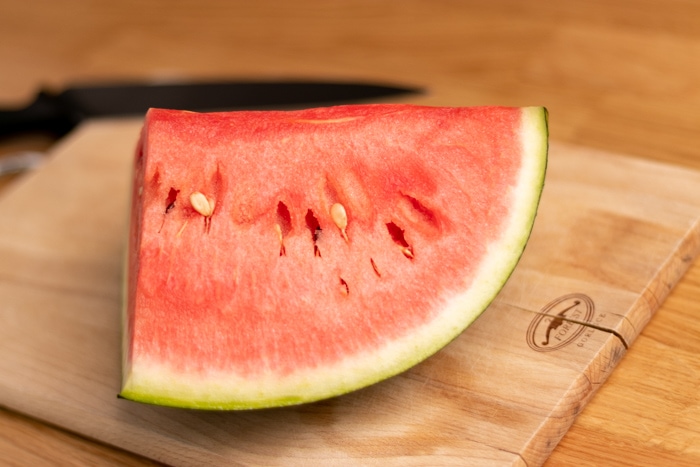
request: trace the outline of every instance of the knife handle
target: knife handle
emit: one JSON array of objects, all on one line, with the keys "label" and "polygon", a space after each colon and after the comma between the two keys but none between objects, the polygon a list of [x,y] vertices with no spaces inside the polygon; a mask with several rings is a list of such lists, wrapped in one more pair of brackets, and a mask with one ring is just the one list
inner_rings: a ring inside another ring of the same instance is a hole
[{"label": "knife handle", "polygon": [[30,105],[19,109],[0,109],[0,139],[13,135],[31,132],[47,132],[59,137],[65,135],[81,120],[69,111],[60,96],[43,91],[41,91]]}]

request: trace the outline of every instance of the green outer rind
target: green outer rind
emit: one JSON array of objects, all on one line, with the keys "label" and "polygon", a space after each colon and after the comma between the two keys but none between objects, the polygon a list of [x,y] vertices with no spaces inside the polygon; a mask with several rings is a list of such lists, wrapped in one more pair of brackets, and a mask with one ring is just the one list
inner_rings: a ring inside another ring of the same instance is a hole
[{"label": "green outer rind", "polygon": [[[378,356],[374,353],[355,358],[349,364],[319,369],[283,382],[272,376],[267,384],[259,384],[255,386],[273,389],[265,393],[245,388],[246,382],[229,375],[215,375],[198,391],[193,391],[190,385],[179,383],[177,376],[157,368],[136,368],[123,357],[123,389],[119,397],[145,403],[185,408],[216,410],[238,410],[277,407],[306,403],[345,394],[396,375],[416,365],[441,349],[457,337],[477,319],[495,298],[508,280],[524,251],[533,227],[545,179],[548,149],[548,135],[547,110],[542,107],[527,107],[522,109],[522,122],[521,129],[525,155],[523,162],[526,168],[522,171],[516,200],[523,208],[513,210],[520,215],[513,219],[501,246],[482,267],[475,286],[463,294],[450,300],[440,317],[401,341],[392,343]],[[123,325],[126,331],[126,293],[125,289]],[[241,388],[238,397],[231,395],[233,388]],[[123,355],[126,355],[127,340],[125,335]]]}]

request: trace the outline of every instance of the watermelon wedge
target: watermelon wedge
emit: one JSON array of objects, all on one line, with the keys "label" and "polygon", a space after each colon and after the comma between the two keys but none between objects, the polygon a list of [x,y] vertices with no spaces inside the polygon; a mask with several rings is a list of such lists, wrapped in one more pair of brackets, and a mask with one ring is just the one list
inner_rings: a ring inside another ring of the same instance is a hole
[{"label": "watermelon wedge", "polygon": [[135,159],[124,313],[122,398],[161,405],[207,409],[251,409],[305,403],[353,391],[402,372],[438,351],[468,327],[497,295],[520,258],[533,225],[545,175],[548,143],[546,109],[539,107],[516,108],[502,107],[446,108],[393,104],[376,104],[289,111],[249,111],[205,114],[157,109],[148,111]]}]

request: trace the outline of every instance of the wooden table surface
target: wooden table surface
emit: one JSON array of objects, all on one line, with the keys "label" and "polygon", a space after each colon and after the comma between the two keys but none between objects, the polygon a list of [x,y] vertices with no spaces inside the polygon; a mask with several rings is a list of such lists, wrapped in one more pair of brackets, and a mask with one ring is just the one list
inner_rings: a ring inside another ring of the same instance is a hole
[{"label": "wooden table surface", "polygon": [[[59,87],[72,81],[130,79],[206,79],[227,77],[359,79],[423,86],[429,93],[413,100],[418,103],[446,105],[544,105],[549,108],[551,140],[568,142],[700,169],[700,3],[685,0],[549,1],[492,0],[470,1],[363,0],[359,1],[286,0],[249,2],[225,0],[148,1],[142,0],[106,1],[0,0],[0,105],[17,106],[30,99],[40,85]],[[551,455],[546,465],[700,465],[700,265],[697,260]],[[149,461],[44,424],[0,407],[0,465],[151,465]],[[54,141],[40,134],[0,141],[0,155],[24,149],[46,150]],[[0,194],[17,179],[0,180]]]}]

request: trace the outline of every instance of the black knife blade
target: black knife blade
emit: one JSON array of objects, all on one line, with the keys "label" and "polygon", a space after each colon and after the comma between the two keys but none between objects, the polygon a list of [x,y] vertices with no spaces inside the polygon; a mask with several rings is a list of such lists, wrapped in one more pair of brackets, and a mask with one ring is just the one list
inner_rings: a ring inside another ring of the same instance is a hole
[{"label": "black knife blade", "polygon": [[421,89],[380,84],[341,82],[303,81],[231,81],[226,82],[174,83],[149,84],[139,83],[127,83],[108,85],[75,86],[58,93],[41,90],[34,101],[24,108],[0,110],[0,137],[27,132],[48,132],[59,137],[65,135],[85,119],[113,116],[143,115],[148,108],[154,107],[198,111],[299,108],[367,101],[413,93],[420,93]]}]

